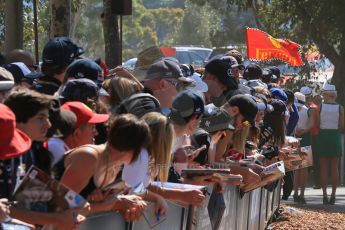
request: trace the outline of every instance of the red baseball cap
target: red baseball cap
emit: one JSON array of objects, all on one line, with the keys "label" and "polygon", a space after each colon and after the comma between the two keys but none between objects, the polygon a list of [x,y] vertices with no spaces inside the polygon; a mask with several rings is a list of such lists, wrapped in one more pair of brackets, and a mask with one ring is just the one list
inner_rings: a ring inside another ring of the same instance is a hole
[{"label": "red baseball cap", "polygon": [[87,124],[93,124],[106,122],[109,118],[109,114],[97,114],[92,111],[88,106],[81,102],[75,101],[71,101],[73,102],[67,102],[61,106],[61,108],[67,110],[71,111],[76,115],[77,119],[76,127],[80,127],[80,125]]},{"label": "red baseball cap", "polygon": [[0,120],[0,129],[3,130],[0,134],[0,160],[3,160],[20,156],[28,151],[31,146],[31,139],[23,132],[16,127],[16,120],[15,115],[10,108],[5,105],[0,103],[0,109],[1,113]]}]

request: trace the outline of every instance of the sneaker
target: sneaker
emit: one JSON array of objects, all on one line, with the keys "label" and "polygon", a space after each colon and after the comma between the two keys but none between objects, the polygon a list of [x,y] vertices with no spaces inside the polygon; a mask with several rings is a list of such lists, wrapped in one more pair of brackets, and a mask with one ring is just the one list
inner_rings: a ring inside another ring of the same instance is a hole
[{"label": "sneaker", "polygon": [[330,205],[334,205],[335,203],[335,195],[332,194],[330,199],[329,202]]},{"label": "sneaker", "polygon": [[325,205],[329,204],[327,195],[324,195],[323,198],[323,204]]},{"label": "sneaker", "polygon": [[317,185],[313,186],[313,189],[321,189],[321,186],[320,185]]},{"label": "sneaker", "polygon": [[300,204],[306,204],[306,202],[304,196],[299,196],[299,198],[298,199]]}]

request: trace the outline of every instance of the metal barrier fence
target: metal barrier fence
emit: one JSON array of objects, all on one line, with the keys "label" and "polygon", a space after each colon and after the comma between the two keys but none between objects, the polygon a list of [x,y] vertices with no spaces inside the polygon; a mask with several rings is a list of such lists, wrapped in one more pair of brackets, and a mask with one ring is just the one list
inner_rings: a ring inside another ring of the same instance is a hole
[{"label": "metal barrier fence", "polygon": [[[230,230],[261,230],[266,228],[275,211],[279,208],[280,200],[281,182],[279,182],[272,192],[264,188],[258,188],[246,194],[241,198],[237,187],[229,185],[225,187],[223,194],[226,207],[220,224],[219,229]],[[93,230],[97,229],[102,230],[147,230],[151,229],[158,230],[181,230],[188,229],[207,230],[212,229],[207,207],[209,202],[209,196],[202,208],[196,208],[194,213],[190,211],[194,208],[185,208],[169,202],[168,216],[166,220],[153,228],[149,226],[143,217],[138,222],[130,223],[126,223],[118,213],[103,213],[88,218],[79,228],[79,230]],[[210,187],[211,192],[212,187]]]}]

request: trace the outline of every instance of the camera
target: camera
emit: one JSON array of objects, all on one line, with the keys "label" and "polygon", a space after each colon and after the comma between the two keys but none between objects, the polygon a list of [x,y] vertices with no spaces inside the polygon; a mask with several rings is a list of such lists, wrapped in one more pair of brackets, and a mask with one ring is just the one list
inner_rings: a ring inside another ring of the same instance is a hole
[{"label": "camera", "polygon": [[269,146],[263,149],[261,149],[260,154],[264,156],[265,158],[270,160],[274,157],[278,156],[279,152],[278,148],[273,146]]}]

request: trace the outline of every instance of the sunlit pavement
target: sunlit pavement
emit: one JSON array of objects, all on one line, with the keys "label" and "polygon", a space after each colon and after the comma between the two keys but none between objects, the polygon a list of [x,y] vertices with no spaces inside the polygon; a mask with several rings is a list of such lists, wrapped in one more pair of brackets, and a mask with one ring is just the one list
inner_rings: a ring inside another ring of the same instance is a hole
[{"label": "sunlit pavement", "polygon": [[[290,206],[299,207],[303,208],[317,210],[315,209],[323,210],[331,212],[345,213],[345,187],[339,187],[337,188],[336,197],[336,201],[335,205],[323,205],[323,200],[322,189],[320,189],[306,188],[305,193],[305,199],[307,204],[298,204],[293,202],[293,192],[287,201],[281,200],[281,204],[286,204]],[[330,198],[331,191],[331,187],[327,187],[328,197]]]}]

